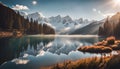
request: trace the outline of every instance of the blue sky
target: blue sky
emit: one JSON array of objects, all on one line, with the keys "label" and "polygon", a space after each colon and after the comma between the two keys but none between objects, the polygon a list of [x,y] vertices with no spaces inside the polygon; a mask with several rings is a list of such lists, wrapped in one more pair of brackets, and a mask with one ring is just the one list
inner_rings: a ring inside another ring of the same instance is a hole
[{"label": "blue sky", "polygon": [[119,7],[120,9],[120,6],[114,1],[116,0],[0,0],[3,3],[12,8],[14,8],[16,5],[26,7],[26,8],[20,10],[18,9],[19,11],[23,11],[28,13],[39,12],[40,12],[46,17],[61,15],[62,16],[70,15],[73,19],[83,18],[85,19],[89,19],[100,20],[106,17],[107,15],[111,15],[115,13],[120,11]]}]

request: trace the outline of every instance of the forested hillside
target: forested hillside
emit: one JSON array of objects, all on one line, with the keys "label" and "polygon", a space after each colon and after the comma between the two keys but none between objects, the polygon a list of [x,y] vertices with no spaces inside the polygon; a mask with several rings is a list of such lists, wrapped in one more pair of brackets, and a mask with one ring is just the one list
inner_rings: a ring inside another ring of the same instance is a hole
[{"label": "forested hillside", "polygon": [[18,31],[22,33],[23,34],[55,34],[54,28],[53,28],[50,26],[46,24],[39,24],[38,21],[34,21],[33,19],[28,20],[30,19],[26,18],[26,19],[22,16],[21,16],[19,12],[16,12],[10,8],[6,6],[1,3],[0,4],[0,31],[6,31],[13,32]]},{"label": "forested hillside", "polygon": [[[101,25],[99,28],[99,35],[102,36],[116,36],[116,37],[120,36],[120,17],[116,19],[118,20],[116,21],[117,20],[113,21],[109,21],[112,20],[107,18],[102,27]],[[120,14],[120,13],[117,13],[115,16]]]},{"label": "forested hillside", "polygon": [[88,35],[86,34],[93,35],[97,35],[98,34],[99,26],[100,26],[104,23],[102,22],[93,22],[89,24],[82,28],[79,28],[71,33],[69,34],[76,35],[76,34],[79,35],[77,34]]}]

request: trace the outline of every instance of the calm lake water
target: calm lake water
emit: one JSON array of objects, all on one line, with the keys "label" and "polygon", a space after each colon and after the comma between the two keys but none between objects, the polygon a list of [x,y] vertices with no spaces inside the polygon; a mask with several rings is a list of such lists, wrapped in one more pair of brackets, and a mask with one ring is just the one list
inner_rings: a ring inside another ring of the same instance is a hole
[{"label": "calm lake water", "polygon": [[98,55],[99,54],[96,54],[84,53],[77,50],[77,48],[79,48],[81,46],[91,45],[103,39],[95,35],[87,35],[85,36],[81,35],[77,36],[73,35],[69,36],[70,35],[63,36],[65,35],[57,36],[43,36],[35,35],[33,36],[26,36],[19,38],[0,38],[0,69],[39,69],[44,66],[47,66],[62,62],[69,60],[76,60],[82,58],[90,57]]}]

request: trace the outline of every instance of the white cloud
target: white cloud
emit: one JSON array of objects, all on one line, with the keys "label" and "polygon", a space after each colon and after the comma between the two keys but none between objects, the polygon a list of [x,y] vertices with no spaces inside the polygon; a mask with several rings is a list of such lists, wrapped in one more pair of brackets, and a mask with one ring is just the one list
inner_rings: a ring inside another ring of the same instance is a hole
[{"label": "white cloud", "polygon": [[53,24],[47,23],[45,23],[49,26],[50,26],[55,29],[55,26],[51,25]]},{"label": "white cloud", "polygon": [[46,52],[44,50],[40,50],[38,55],[36,57],[40,56],[44,56]]},{"label": "white cloud", "polygon": [[102,13],[101,11],[96,9],[96,8],[91,9],[94,11],[92,12],[95,12],[99,14],[103,14]]},{"label": "white cloud", "polygon": [[35,12],[38,13],[41,17],[45,18],[46,17],[42,14],[44,13],[39,12]]},{"label": "white cloud", "polygon": [[23,11],[21,12],[19,12],[21,16],[27,17],[26,16],[29,14],[27,12]]},{"label": "white cloud", "polygon": [[23,56],[24,58],[28,57],[28,54],[25,53]]},{"label": "white cloud", "polygon": [[108,14],[103,14],[104,17],[112,16],[116,13],[106,13]]},{"label": "white cloud", "polygon": [[32,4],[35,5],[37,4],[37,1],[32,1]]},{"label": "white cloud", "polygon": [[98,10],[95,8],[91,9],[94,11],[92,12],[95,12],[100,15],[104,17],[111,16],[115,15],[113,14],[115,13],[104,13],[99,10]]},{"label": "white cloud", "polygon": [[17,10],[28,10],[30,9],[26,6],[17,4],[16,5],[12,7],[12,9]]},{"label": "white cloud", "polygon": [[14,59],[10,62],[15,62],[17,64],[26,64],[30,61],[28,60],[18,59]]},{"label": "white cloud", "polygon": [[95,12],[97,11],[95,8],[91,9]]},{"label": "white cloud", "polygon": [[98,13],[101,14],[101,11],[99,9]]},{"label": "white cloud", "polygon": [[51,47],[53,44],[53,42],[49,42],[46,46],[47,47]]}]

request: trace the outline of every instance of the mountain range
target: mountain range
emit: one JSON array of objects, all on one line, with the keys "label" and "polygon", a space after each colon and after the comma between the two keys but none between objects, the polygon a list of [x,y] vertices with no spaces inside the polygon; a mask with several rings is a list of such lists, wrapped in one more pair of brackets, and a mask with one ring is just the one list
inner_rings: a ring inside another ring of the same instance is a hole
[{"label": "mountain range", "polygon": [[77,19],[73,19],[69,16],[68,15],[63,17],[60,15],[54,16],[47,18],[41,13],[40,12],[30,13],[32,14],[27,14],[23,12],[20,12],[20,14],[26,18],[28,17],[30,20],[32,17],[33,20],[37,20],[38,22],[43,24],[44,23],[45,23],[55,28],[56,29],[56,33],[59,34],[69,34],[75,30],[79,28],[81,28],[93,22],[94,22],[94,20],[90,21],[86,19],[81,18]]},{"label": "mountain range", "polygon": [[[94,22],[87,25],[82,28],[78,28],[78,29],[70,33],[70,34],[74,35],[72,34],[84,34],[82,35],[89,34],[98,34],[99,30],[99,27],[102,26],[103,27],[104,22],[105,24],[106,19],[105,17],[105,19],[98,21],[94,21]],[[114,25],[117,25],[119,23],[120,19],[120,12],[119,12],[117,13],[116,14],[112,16],[107,18],[109,23],[110,23],[112,26],[114,22]]]},{"label": "mountain range", "polygon": [[100,21],[96,21],[87,25],[82,28],[80,28],[70,33],[70,34],[74,35],[75,34],[79,34],[86,35],[88,34],[91,35],[89,34],[94,35],[98,34],[99,27],[102,25],[103,25],[104,22]]},{"label": "mountain range", "polygon": [[[24,17],[28,17],[29,19],[33,18],[31,19],[38,20],[39,23],[45,23],[50,25],[56,29],[56,33],[59,34],[98,34],[99,27],[103,25],[106,19],[106,18],[102,20],[98,21],[94,20],[89,21],[89,20],[81,18],[77,19],[73,19],[68,15],[63,17],[60,15],[54,16],[47,18],[41,13],[39,12],[34,12],[36,13],[28,14],[24,14],[24,16],[22,12],[21,16],[22,14]],[[109,22],[114,23],[118,23],[118,22],[120,18],[120,14],[119,12],[114,15],[110,17],[109,18]]]}]

